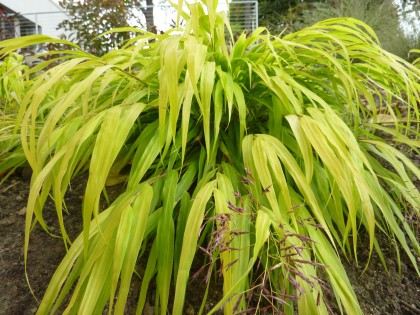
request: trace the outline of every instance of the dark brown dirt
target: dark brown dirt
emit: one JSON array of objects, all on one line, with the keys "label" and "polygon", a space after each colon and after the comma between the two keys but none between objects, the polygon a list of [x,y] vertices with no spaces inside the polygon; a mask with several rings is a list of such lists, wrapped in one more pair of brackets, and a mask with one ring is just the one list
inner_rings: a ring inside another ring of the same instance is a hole
[{"label": "dark brown dirt", "polygon": [[[25,174],[21,175],[16,174],[4,182],[0,187],[0,314],[8,315],[35,314],[37,307],[37,302],[31,294],[26,282],[23,261],[23,250],[26,201],[29,189],[29,180]],[[389,274],[387,274],[375,253],[372,258],[368,270],[363,274],[363,270],[367,257],[367,249],[362,247],[368,242],[361,242],[360,260],[359,267],[352,263],[345,263],[349,277],[365,314],[377,315],[382,314],[420,314],[420,278],[406,256],[401,253],[401,274],[399,274],[396,252],[385,238],[381,236],[380,241],[384,249],[385,258],[389,268]],[[29,280],[37,298],[41,298],[55,269],[66,252],[61,239],[52,237],[36,226],[31,235],[30,241],[28,267]],[[74,237],[81,231],[80,211],[85,182],[85,179],[81,178],[73,182],[72,189],[66,196],[66,202],[70,214],[65,219],[69,234]],[[185,314],[190,315],[198,313],[202,297],[202,293],[205,288],[202,280],[190,283],[185,306]],[[48,201],[43,212],[47,222],[51,227],[53,233],[59,233],[56,224],[56,216],[52,202]],[[217,301],[216,297],[220,295],[220,287],[212,286],[213,290],[205,310],[209,309]],[[154,297],[150,295],[148,304],[144,314],[153,314]],[[135,314],[135,298],[128,306],[127,314]],[[116,195],[119,187],[109,189],[108,193],[111,197]],[[134,296],[138,290],[138,277],[133,287]]]}]

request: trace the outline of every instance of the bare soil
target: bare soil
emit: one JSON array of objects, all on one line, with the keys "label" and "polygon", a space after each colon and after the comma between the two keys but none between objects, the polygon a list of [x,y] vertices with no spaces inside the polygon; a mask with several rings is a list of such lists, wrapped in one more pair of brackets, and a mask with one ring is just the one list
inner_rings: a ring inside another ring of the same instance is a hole
[{"label": "bare soil", "polygon": [[[367,270],[363,272],[368,255],[367,240],[362,237],[360,246],[359,266],[352,261],[344,261],[348,275],[365,314],[379,315],[384,314],[420,314],[420,277],[406,256],[400,251],[401,259],[400,274],[396,251],[385,237],[380,236],[379,239],[384,251],[385,258],[390,272],[386,272],[377,255],[374,254]],[[29,191],[29,177],[24,171],[11,177],[0,186],[0,315],[27,315],[36,313],[38,302],[31,293],[26,282],[23,261],[23,251],[26,204]],[[31,234],[28,261],[28,276],[35,296],[40,300],[46,289],[52,275],[65,253],[64,245],[61,239],[48,235],[37,225]],[[74,238],[81,230],[82,223],[80,213],[83,194],[86,180],[82,177],[72,182],[72,189],[66,194],[66,202],[69,212],[65,219],[69,234]],[[202,279],[197,279],[188,286],[187,299],[184,312],[188,315],[198,314],[205,286]],[[48,201],[44,210],[44,215],[47,223],[51,228],[52,233],[59,233],[55,211],[52,202]],[[138,290],[139,279],[135,278],[133,285],[133,293],[127,308],[127,314],[135,314],[136,294]],[[211,308],[220,296],[220,286],[214,285],[212,289],[204,313]],[[153,314],[154,295],[152,286],[148,303],[143,314]],[[111,187],[108,191],[111,199],[117,195],[120,187]],[[417,231],[418,237],[420,225],[414,221],[414,227]],[[200,263],[195,264],[196,271],[200,267]],[[338,309],[333,306],[333,311],[339,313]],[[141,262],[139,270],[141,274]]]}]

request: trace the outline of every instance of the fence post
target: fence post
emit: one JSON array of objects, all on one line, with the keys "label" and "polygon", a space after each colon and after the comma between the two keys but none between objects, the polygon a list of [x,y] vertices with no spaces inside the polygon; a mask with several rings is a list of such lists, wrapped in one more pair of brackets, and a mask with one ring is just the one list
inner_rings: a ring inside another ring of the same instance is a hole
[{"label": "fence post", "polygon": [[35,34],[38,34],[38,14],[35,14]]},{"label": "fence post", "polygon": [[259,4],[257,0],[255,3],[255,28],[256,30],[259,26],[258,21],[259,10],[258,12],[259,6]]}]

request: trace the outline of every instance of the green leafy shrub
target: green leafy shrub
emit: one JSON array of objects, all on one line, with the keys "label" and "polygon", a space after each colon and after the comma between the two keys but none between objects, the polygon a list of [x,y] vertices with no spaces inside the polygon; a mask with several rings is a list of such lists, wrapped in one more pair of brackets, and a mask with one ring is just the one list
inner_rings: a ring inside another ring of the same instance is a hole
[{"label": "green leafy shrub", "polygon": [[[39,307],[38,314],[54,313],[69,295],[65,313],[96,314],[106,308],[118,314],[123,313],[137,260],[147,261],[137,307],[138,313],[143,309],[150,281],[156,280],[157,313],[166,314],[170,300],[173,314],[182,314],[187,283],[191,277],[191,265],[199,247],[209,254],[210,272],[219,270],[223,278],[223,298],[210,313],[222,308],[229,314],[264,305],[289,314],[327,314],[320,269],[331,286],[339,304],[348,314],[361,314],[360,309],[339,256],[357,259],[359,233],[369,233],[369,249],[383,257],[374,233],[384,233],[408,255],[417,271],[415,255],[420,253],[419,243],[404,216],[406,211],[419,211],[420,195],[413,183],[414,177],[420,178],[420,170],[393,146],[397,143],[419,152],[419,69],[380,48],[376,36],[368,26],[354,19],[331,19],[280,38],[261,28],[248,35],[242,34],[235,43],[225,41],[229,23],[224,15],[215,11],[216,3],[209,2],[207,15],[200,3],[189,4],[190,15],[183,14],[187,24],[181,33],[172,31],[158,35],[128,28],[118,30],[138,33],[121,48],[98,58],[78,49],[59,52],[60,64],[48,69],[46,63],[37,64],[29,87],[20,92],[19,114],[14,122],[21,139],[21,147],[9,147],[10,154],[21,149],[33,171],[27,209],[24,257],[26,263],[31,229],[36,222],[49,232],[42,210],[48,196],[54,200],[63,240],[68,252],[55,272]],[[73,242],[66,233],[64,196],[72,179],[85,171],[89,175],[82,207],[83,231]],[[124,181],[126,190],[106,209],[101,211],[99,203],[106,185]],[[1,42],[2,55],[27,45],[55,39],[34,36]],[[248,301],[249,292],[258,298]],[[207,291],[213,278],[207,277]],[[173,284],[175,295],[169,295]]]}]

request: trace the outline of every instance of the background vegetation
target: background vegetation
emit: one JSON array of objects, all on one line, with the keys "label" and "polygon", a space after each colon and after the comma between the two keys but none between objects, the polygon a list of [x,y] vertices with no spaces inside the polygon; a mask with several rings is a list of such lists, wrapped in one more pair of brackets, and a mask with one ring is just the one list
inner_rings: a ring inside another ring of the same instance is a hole
[{"label": "background vegetation", "polygon": [[[112,1],[106,0],[87,0],[83,1],[71,0],[60,0],[59,4],[69,15],[69,19],[65,20],[59,24],[58,28],[70,32],[70,36],[69,40],[72,40],[85,50],[97,55],[102,55],[110,50],[116,48],[125,40],[129,38],[130,33],[112,33],[98,38],[98,35],[115,28],[131,26],[141,26],[145,29],[152,30],[154,26],[153,3],[151,0],[147,0],[144,7],[141,0],[136,0]],[[141,16],[141,11],[145,18],[143,24],[140,18]]]},{"label": "background vegetation", "polygon": [[260,25],[266,26],[272,33],[293,32],[322,20],[329,18],[340,17],[352,17],[360,20],[371,26],[378,36],[383,48],[403,58],[407,58],[409,50],[420,47],[420,37],[418,21],[420,18],[420,4],[414,0],[403,1],[385,0],[330,0],[318,1],[314,0],[296,1],[292,0],[288,1],[280,1],[264,0],[259,2],[260,17],[259,19]]}]

